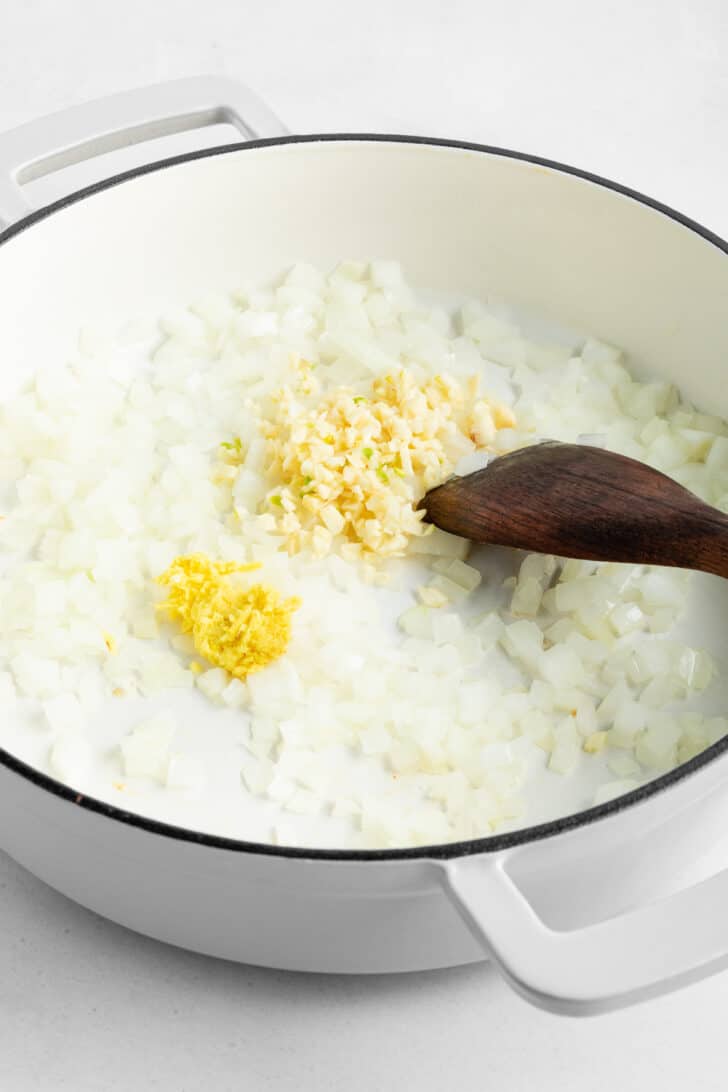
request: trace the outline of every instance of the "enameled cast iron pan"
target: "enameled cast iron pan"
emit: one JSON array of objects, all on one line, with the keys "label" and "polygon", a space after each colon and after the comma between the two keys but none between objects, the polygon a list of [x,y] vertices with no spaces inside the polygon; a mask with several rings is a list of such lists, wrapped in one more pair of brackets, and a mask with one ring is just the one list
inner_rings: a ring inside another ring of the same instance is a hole
[{"label": "enameled cast iron pan", "polygon": [[[226,81],[201,77],[133,92],[38,121],[0,137],[0,215],[9,226],[0,236],[1,395],[41,360],[62,363],[79,327],[88,319],[117,320],[227,287],[242,277],[262,279],[299,260],[330,266],[345,255],[388,256],[401,260],[414,284],[432,291],[484,296],[491,290],[525,308],[624,346],[636,365],[679,384],[697,404],[728,416],[728,246],[709,231],[648,198],[573,168],[514,152],[444,140],[360,135],[291,136],[247,90]],[[703,860],[706,847],[718,845],[728,812],[725,739],[684,766],[609,804],[505,836],[414,850],[357,852],[311,851],[245,843],[167,826],[82,796],[0,749],[0,845],[32,872],[76,901],[135,930],[183,947],[240,961],[309,971],[378,972],[433,968],[491,957],[512,986],[538,1005],[571,1013],[593,1012],[654,995],[716,971],[728,962],[728,873]],[[222,121],[236,123],[246,142],[182,156],[134,170],[34,212],[25,205],[22,183],[109,149]],[[723,640],[713,583],[706,585],[704,630]]]}]

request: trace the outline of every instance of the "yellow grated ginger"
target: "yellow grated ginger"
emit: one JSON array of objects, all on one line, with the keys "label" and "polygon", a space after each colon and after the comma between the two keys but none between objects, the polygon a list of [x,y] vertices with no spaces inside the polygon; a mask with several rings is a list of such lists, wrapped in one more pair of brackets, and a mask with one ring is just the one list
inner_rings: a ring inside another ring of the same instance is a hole
[{"label": "yellow grated ginger", "polygon": [[232,676],[242,679],[266,666],[285,652],[291,636],[291,615],[301,605],[298,598],[283,599],[277,590],[267,585],[257,584],[244,588],[231,579],[235,574],[249,572],[261,568],[259,563],[214,562],[201,553],[176,558],[157,581],[169,589],[168,599],[157,608],[180,625],[182,632],[191,634],[197,652],[211,663],[228,671]]},{"label": "yellow grated ginger", "polygon": [[[365,392],[341,386],[320,396],[315,380],[280,389],[273,399],[273,409],[260,424],[267,443],[269,480],[279,483],[269,493],[266,501],[291,554],[307,547],[318,557],[327,554],[335,543],[344,557],[402,556],[411,537],[426,534],[431,529],[416,506],[427,490],[449,478],[459,458],[476,450],[492,449],[498,429],[512,427],[516,421],[508,408],[477,397],[477,377],[464,384],[445,374],[420,381],[412,371],[404,368],[373,380]],[[296,370],[306,378],[308,363],[300,360]]]}]

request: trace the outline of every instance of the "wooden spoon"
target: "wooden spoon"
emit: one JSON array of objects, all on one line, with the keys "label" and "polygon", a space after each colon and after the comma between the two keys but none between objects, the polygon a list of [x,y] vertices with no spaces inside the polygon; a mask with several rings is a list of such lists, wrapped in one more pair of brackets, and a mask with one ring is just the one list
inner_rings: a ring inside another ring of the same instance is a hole
[{"label": "wooden spoon", "polygon": [[475,541],[583,559],[662,565],[701,570],[728,578],[728,516],[705,503],[667,476],[645,464],[599,448],[548,441],[496,458],[482,470],[451,480],[427,493],[421,504],[431,522],[446,531]]}]

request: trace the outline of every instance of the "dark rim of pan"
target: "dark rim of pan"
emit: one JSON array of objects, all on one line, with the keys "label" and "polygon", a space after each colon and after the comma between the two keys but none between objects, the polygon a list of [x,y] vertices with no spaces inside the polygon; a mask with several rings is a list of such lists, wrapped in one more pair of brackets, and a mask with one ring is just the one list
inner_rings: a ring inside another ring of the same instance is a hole
[{"label": "dark rim of pan", "polygon": [[[613,801],[550,821],[511,832],[464,841],[404,849],[368,850],[320,849],[276,846],[213,835],[153,820],[83,794],[66,786],[0,748],[0,764],[46,791],[81,808],[153,834],[213,848],[237,852],[294,858],[348,861],[450,858],[479,853],[499,851],[554,836],[610,816],[652,797],[706,766],[728,750],[728,740],[726,736],[686,763]],[[384,134],[310,134],[255,140],[195,151],[136,167],[73,193],[25,217],[0,233],[0,245],[64,208],[102,191],[137,177],[194,160],[279,145],[349,141],[423,145],[476,152],[545,167],[590,182],[647,206],[685,227],[728,254],[728,242],[698,223],[656,200],[598,175],[542,157],[486,145],[428,137]]]}]

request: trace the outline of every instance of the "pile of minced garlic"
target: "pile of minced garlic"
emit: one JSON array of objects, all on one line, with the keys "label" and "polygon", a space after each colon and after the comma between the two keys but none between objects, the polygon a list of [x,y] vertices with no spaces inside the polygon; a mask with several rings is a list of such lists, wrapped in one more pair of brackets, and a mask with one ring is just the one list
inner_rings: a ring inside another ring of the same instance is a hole
[{"label": "pile of minced garlic", "polygon": [[291,553],[308,547],[315,556],[324,556],[333,548],[350,561],[363,556],[402,557],[410,538],[431,531],[416,505],[426,491],[450,476],[459,460],[477,450],[492,450],[498,428],[515,426],[515,418],[508,408],[478,397],[478,376],[471,377],[464,385],[445,373],[419,380],[412,370],[403,368],[375,379],[364,387],[340,386],[323,393],[309,361],[293,362],[301,377],[296,387],[286,385],[272,396],[272,413],[260,423],[267,441],[268,477],[275,482],[266,499]]},{"label": "pile of minced garlic", "polygon": [[366,848],[434,844],[544,821],[614,797],[691,758],[726,734],[727,674],[718,621],[728,589],[707,577],[627,565],[607,565],[478,548],[436,530],[423,535],[416,500],[441,477],[475,469],[489,458],[542,438],[599,443],[655,465],[710,502],[728,511],[728,423],[695,407],[668,382],[635,380],[618,350],[595,339],[561,334],[545,341],[527,336],[506,307],[469,301],[449,311],[416,299],[395,262],[344,262],[328,274],[299,264],[270,287],[243,286],[167,314],[146,333],[85,331],[70,359],[50,362],[0,408],[0,745],[80,791],[161,820],[236,838],[290,845]]}]

